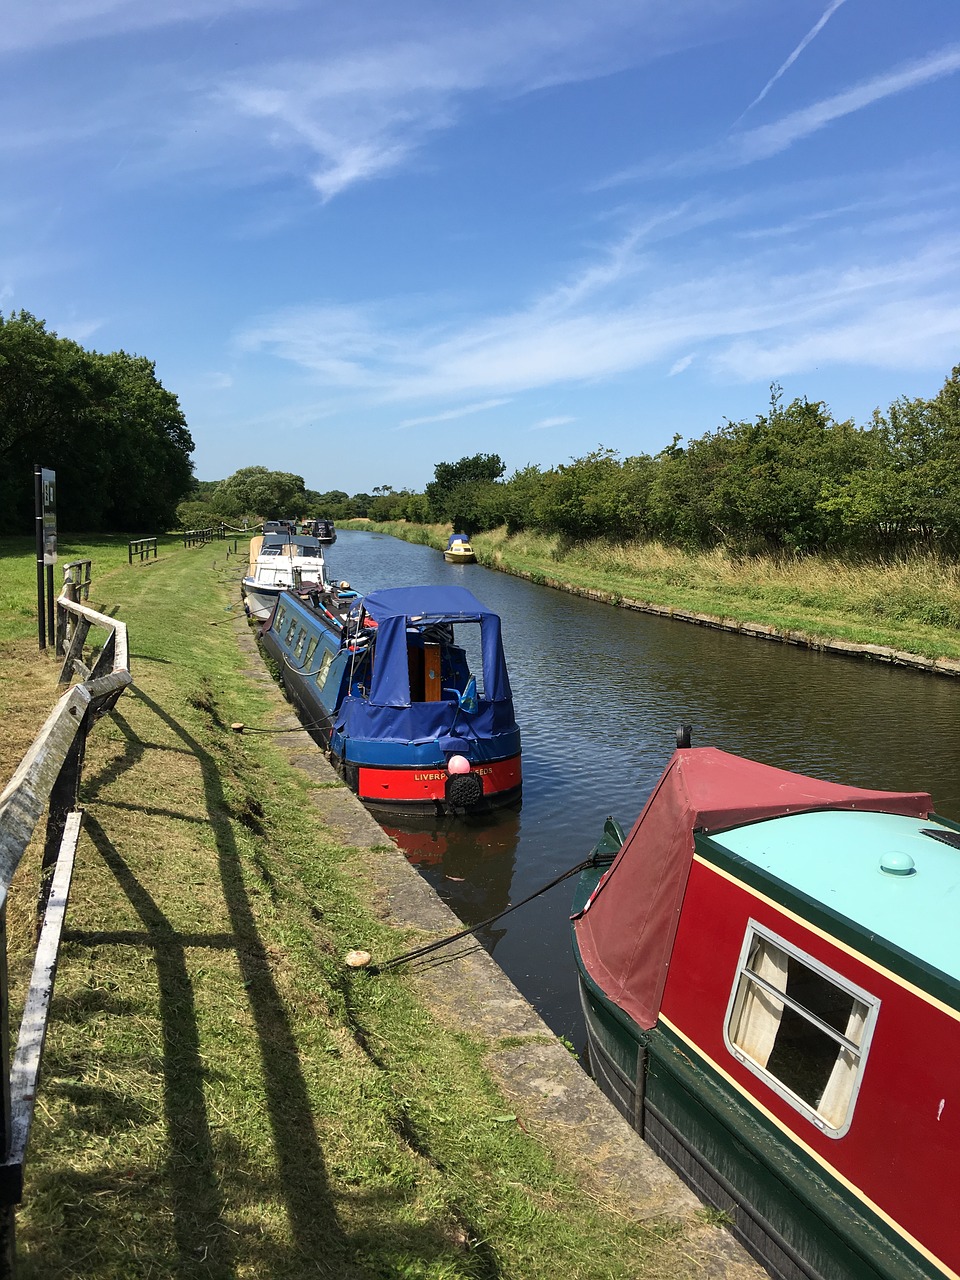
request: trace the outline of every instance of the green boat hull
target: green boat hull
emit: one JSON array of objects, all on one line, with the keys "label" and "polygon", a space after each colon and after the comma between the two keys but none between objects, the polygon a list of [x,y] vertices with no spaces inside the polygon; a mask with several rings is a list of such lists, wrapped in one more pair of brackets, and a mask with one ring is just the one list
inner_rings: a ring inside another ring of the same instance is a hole
[{"label": "green boat hull", "polygon": [[661,1025],[645,1032],[604,996],[580,968],[580,992],[587,1030],[590,1070],[601,1089],[650,1146],[710,1206],[726,1215],[732,1234],[779,1280],[931,1280],[943,1273],[913,1251],[907,1252],[901,1239],[863,1206],[855,1191],[826,1179],[820,1168],[744,1102],[704,1060],[698,1060],[687,1045]]}]

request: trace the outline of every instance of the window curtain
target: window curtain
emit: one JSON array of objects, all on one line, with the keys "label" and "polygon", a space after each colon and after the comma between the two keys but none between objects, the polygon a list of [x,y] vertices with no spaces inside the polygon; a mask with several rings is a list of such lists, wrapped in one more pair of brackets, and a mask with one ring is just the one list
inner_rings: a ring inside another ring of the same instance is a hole
[{"label": "window curtain", "polygon": [[[861,1056],[840,1045],[838,1056],[817,1108],[818,1113],[832,1128],[840,1128],[845,1121]],[[854,999],[845,1030],[846,1038],[859,1047],[862,1042],[869,1007]]]},{"label": "window curtain", "polygon": [[781,1021],[784,1006],[782,1002],[750,979],[749,973],[755,973],[773,987],[785,993],[787,985],[788,957],[784,952],[769,941],[757,937],[748,960],[747,971],[741,979],[742,1002],[733,1042],[759,1065],[765,1067],[774,1046]]}]

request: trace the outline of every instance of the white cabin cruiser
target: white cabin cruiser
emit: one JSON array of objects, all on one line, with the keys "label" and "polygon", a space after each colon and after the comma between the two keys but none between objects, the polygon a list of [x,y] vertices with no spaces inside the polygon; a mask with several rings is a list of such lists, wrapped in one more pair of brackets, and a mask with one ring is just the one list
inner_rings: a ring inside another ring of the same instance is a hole
[{"label": "white cabin cruiser", "polygon": [[251,538],[249,569],[242,581],[244,608],[249,616],[262,620],[270,617],[282,590],[301,587],[315,587],[322,592],[330,588],[326,579],[323,552],[318,537],[272,532]]}]

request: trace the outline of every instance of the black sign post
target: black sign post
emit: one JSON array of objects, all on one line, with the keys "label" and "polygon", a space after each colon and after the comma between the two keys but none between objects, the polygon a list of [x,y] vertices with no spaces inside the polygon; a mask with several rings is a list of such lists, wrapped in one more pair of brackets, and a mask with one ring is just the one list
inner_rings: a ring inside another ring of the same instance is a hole
[{"label": "black sign post", "polygon": [[52,641],[54,637],[54,578],[53,567],[57,560],[56,493],[56,472],[35,464],[35,494],[37,573],[38,625],[39,649],[44,650],[47,645],[48,637]]}]

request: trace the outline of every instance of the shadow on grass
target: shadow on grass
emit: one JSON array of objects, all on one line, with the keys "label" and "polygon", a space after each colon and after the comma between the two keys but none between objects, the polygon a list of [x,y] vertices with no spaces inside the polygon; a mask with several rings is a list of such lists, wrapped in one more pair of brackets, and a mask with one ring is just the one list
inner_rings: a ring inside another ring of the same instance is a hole
[{"label": "shadow on grass", "polygon": [[[214,758],[172,717],[139,688],[136,697],[176,735],[201,766],[209,822],[215,836],[221,881],[231,927],[230,935],[180,935],[117,850],[100,824],[87,812],[84,829],[144,925],[143,935],[70,932],[71,943],[91,946],[125,939],[152,949],[157,966],[162,1033],[164,1107],[169,1145],[168,1179],[174,1219],[174,1235],[181,1273],[227,1278],[237,1275],[237,1236],[225,1223],[222,1178],[204,1099],[205,1068],[201,1054],[196,1005],[187,965],[187,947],[234,948],[259,1042],[267,1116],[272,1132],[277,1174],[269,1183],[269,1193],[282,1196],[293,1241],[291,1250],[274,1249],[271,1274],[292,1274],[290,1264],[301,1258],[310,1274],[357,1275],[347,1262],[354,1250],[347,1245],[334,1205],[293,1030],[259,933],[243,880],[238,851],[228,819],[229,808]],[[124,756],[95,785],[98,789],[141,758],[144,746],[131,726],[114,711],[113,720],[128,737]]]}]

